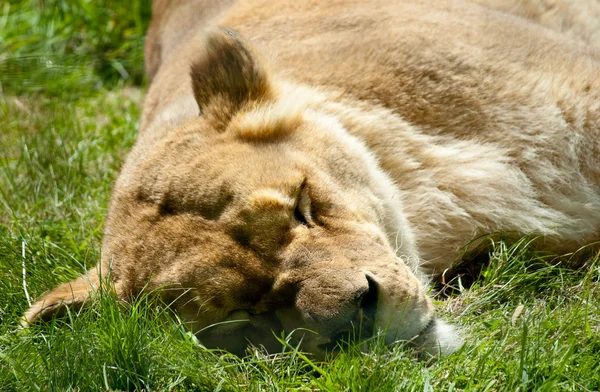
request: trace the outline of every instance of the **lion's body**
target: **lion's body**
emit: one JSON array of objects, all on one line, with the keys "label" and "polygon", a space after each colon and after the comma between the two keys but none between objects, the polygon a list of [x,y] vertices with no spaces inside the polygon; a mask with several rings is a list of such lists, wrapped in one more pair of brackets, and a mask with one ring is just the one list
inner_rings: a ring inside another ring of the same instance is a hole
[{"label": "lion's body", "polygon": [[[487,1],[262,1],[157,1],[146,45],[147,70],[152,82],[144,107],[139,138],[117,182],[106,227],[103,268],[110,269],[118,294],[126,296],[153,282],[153,286],[178,285],[193,292],[180,297],[179,309],[195,331],[230,317],[232,310],[252,308],[252,315],[285,303],[288,294],[294,298],[275,319],[257,323],[263,329],[304,327],[330,334],[341,328],[333,319],[353,317],[354,308],[330,293],[317,302],[318,288],[330,286],[332,292],[357,289],[380,279],[380,303],[374,324],[392,324],[395,338],[407,339],[423,331],[430,322],[431,305],[415,275],[441,273],[460,259],[462,247],[479,235],[498,232],[540,236],[540,245],[555,252],[571,252],[600,238],[600,21],[600,8],[596,2],[522,1],[507,2]],[[276,218],[257,217],[238,201],[250,199],[254,209],[271,212],[288,208],[284,189],[298,187],[307,182],[313,204],[327,204],[321,224],[306,222],[311,234]],[[236,287],[254,300],[244,306],[230,298]],[[245,37],[266,59],[264,66],[238,37]],[[337,271],[365,271],[368,280],[339,275]],[[236,34],[206,30],[211,25],[230,27]],[[31,320],[43,311],[43,303],[28,314]],[[223,260],[240,260],[222,272]],[[404,322],[397,323],[398,307],[404,307]],[[221,347],[223,332],[210,337]],[[262,343],[266,336],[252,336],[251,342]],[[292,240],[276,233],[292,231]],[[219,304],[201,305],[210,301],[219,296]],[[210,316],[198,316],[204,305]],[[317,351],[317,340],[306,347]]]},{"label": "lion's body", "polygon": [[[417,240],[422,267],[428,272],[440,273],[459,259],[458,250],[478,235],[496,232],[549,235],[546,246],[557,252],[568,252],[599,238],[600,210],[600,52],[582,39],[594,39],[600,48],[599,28],[577,40],[518,17],[461,1],[330,2],[316,11],[313,2],[283,1],[270,4],[250,1],[217,15],[209,22],[233,28],[270,56],[271,67],[284,77],[323,89],[339,91],[322,109],[338,116],[349,132],[360,137],[379,160],[382,167],[397,185]],[[197,113],[187,71],[203,29],[193,28],[178,38],[169,37],[170,29],[162,27],[163,36],[156,36],[180,61],[166,61],[155,78],[146,103],[141,132],[162,127],[155,125],[166,116],[194,117]],[[165,22],[166,26],[186,25],[175,17]],[[573,28],[586,29],[580,22]]]}]

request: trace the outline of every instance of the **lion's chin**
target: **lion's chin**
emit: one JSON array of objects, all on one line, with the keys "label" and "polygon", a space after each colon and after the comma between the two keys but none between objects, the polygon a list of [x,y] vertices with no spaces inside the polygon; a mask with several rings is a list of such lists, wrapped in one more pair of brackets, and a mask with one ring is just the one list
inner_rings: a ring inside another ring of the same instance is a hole
[{"label": "lion's chin", "polygon": [[428,354],[434,356],[444,356],[452,353],[461,348],[464,343],[457,328],[447,323],[440,319],[435,318],[428,324],[418,336],[414,338],[411,342],[421,350],[424,354]]}]

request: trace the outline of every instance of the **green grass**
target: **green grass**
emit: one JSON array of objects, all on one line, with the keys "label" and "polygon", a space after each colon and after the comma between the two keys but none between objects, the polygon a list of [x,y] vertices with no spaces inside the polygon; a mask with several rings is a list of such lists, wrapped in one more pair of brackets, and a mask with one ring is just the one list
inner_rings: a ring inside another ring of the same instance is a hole
[{"label": "green grass", "polygon": [[46,95],[82,95],[106,87],[113,87],[124,81],[138,83],[143,80],[143,37],[150,15],[150,0],[94,0],[30,0],[10,1],[0,3],[0,85],[5,93],[25,93],[40,92]]},{"label": "green grass", "polygon": [[135,138],[142,95],[141,39],[148,17],[147,3],[120,1],[49,1],[4,2],[0,9],[0,81],[3,93],[0,97],[0,391],[196,390],[251,391],[323,390],[330,391],[423,391],[442,390],[515,391],[600,390],[600,261],[592,260],[580,271],[548,263],[543,256],[529,249],[526,238],[511,247],[496,242],[491,262],[471,288],[461,291],[459,281],[452,282],[459,293],[437,303],[440,314],[461,327],[467,344],[457,353],[433,362],[417,361],[415,353],[400,347],[386,348],[374,341],[367,355],[352,347],[333,361],[315,363],[289,345],[278,355],[267,356],[257,350],[241,360],[225,353],[206,350],[159,304],[147,295],[130,304],[120,303],[101,292],[90,309],[23,331],[18,330],[19,319],[31,300],[57,284],[71,279],[98,261],[102,226],[112,183],[123,158]]}]

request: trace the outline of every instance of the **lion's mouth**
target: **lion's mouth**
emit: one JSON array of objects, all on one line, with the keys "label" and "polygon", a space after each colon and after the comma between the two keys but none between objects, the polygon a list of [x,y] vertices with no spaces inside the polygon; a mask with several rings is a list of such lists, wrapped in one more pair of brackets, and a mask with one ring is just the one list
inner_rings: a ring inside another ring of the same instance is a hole
[{"label": "lion's mouth", "polygon": [[443,355],[451,353],[457,350],[462,346],[463,342],[458,332],[455,328],[436,317],[432,317],[430,320],[420,333],[410,340],[410,343],[416,347],[419,351],[430,354],[439,355],[439,354]]},{"label": "lion's mouth", "polygon": [[432,332],[435,326],[436,319],[435,317],[431,317],[431,318],[429,321],[422,330],[418,333],[416,337],[423,336],[427,335],[427,334]]},{"label": "lion's mouth", "polygon": [[[298,331],[290,336],[290,343],[308,345],[309,351],[316,350],[312,354],[320,355],[331,353],[336,353],[355,344],[361,344],[367,342],[375,336],[377,313],[380,297],[380,285],[370,273],[365,273],[367,285],[347,306],[354,306],[355,310],[347,320],[339,320],[338,327],[327,333],[325,330],[302,333]],[[243,353],[249,345],[266,347],[267,351],[276,350],[280,342],[272,337],[276,336],[283,336],[284,328],[275,312],[265,314],[257,315],[258,314],[248,315],[248,319],[244,325],[233,325],[236,331],[219,329],[200,337],[201,341],[207,340],[208,346],[224,349],[231,352]]]}]

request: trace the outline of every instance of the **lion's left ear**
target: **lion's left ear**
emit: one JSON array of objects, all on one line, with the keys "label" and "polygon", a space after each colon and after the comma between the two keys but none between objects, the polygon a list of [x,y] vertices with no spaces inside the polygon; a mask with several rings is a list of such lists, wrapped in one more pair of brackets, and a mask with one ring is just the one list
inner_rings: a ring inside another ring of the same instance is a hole
[{"label": "lion's left ear", "polygon": [[193,91],[201,113],[218,128],[224,128],[232,117],[244,105],[250,102],[270,99],[272,95],[272,88],[265,65],[247,42],[229,29],[221,28],[213,28],[207,32],[205,40],[204,51],[191,67],[191,75]]}]

